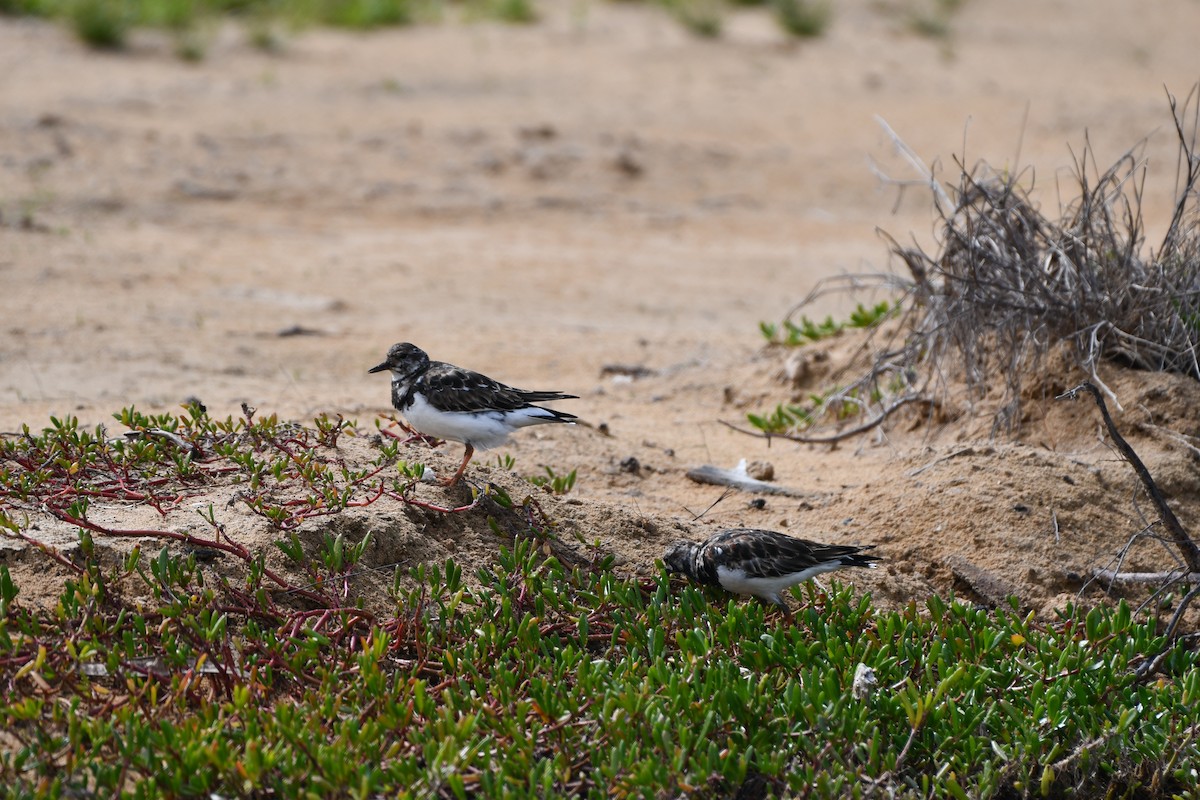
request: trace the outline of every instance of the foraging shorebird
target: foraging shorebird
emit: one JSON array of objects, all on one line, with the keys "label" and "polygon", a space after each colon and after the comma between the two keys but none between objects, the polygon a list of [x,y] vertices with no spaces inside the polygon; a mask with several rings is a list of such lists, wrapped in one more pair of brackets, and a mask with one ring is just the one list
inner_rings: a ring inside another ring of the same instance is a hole
[{"label": "foraging shorebird", "polygon": [[432,437],[464,443],[466,450],[462,461],[454,476],[440,481],[443,486],[453,486],[459,482],[476,448],[489,449],[507,441],[509,434],[522,427],[546,423],[570,423],[576,416],[533,404],[539,402],[576,398],[576,396],[555,391],[529,391],[510,387],[479,373],[450,364],[431,360],[424,351],[410,343],[397,343],[390,348],[384,361],[368,371],[374,373],[387,370],[391,372],[391,398],[393,406],[402,413],[410,426],[418,432]]},{"label": "foraging shorebird", "polygon": [[790,611],[781,596],[785,590],[817,575],[847,567],[874,568],[880,557],[862,554],[875,546],[829,545],[796,538],[770,530],[739,528],[721,531],[702,542],[678,541],[668,546],[663,559],[668,571],[681,574],[700,584],[718,586],[732,593],[754,596],[780,607],[790,616]]}]

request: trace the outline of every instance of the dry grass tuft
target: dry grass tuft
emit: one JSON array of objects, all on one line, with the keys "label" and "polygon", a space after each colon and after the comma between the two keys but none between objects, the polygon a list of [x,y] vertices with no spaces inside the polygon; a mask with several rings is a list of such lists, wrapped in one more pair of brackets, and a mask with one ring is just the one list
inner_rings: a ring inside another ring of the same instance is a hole
[{"label": "dry grass tuft", "polygon": [[1102,387],[1096,366],[1105,359],[1149,370],[1177,372],[1200,378],[1197,344],[1200,333],[1200,210],[1196,204],[1200,165],[1196,145],[1200,90],[1197,86],[1181,105],[1168,96],[1180,148],[1177,200],[1169,229],[1158,249],[1144,256],[1145,235],[1141,209],[1146,165],[1137,148],[1100,173],[1089,143],[1075,162],[1076,196],[1054,220],[1044,215],[1031,199],[1032,175],[997,172],[986,164],[961,169],[959,184],[947,193],[931,181],[942,223],[937,254],[893,243],[893,251],[906,263],[913,279],[908,291],[916,311],[908,319],[908,339],[901,350],[882,357],[891,364],[900,356],[908,368],[933,367],[932,376],[961,376],[977,398],[1003,384],[1004,394],[996,425],[1010,429],[1019,421],[1022,384],[1060,342],[1068,344],[1079,367]]},{"label": "dry grass tuft", "polygon": [[[1197,152],[1197,131],[1200,126],[1200,84],[1180,103],[1167,95],[1180,151],[1174,212],[1162,243],[1147,253],[1141,204],[1148,166],[1140,154],[1144,143],[1101,172],[1089,142],[1075,162],[1073,200],[1060,207],[1057,219],[1046,216],[1035,203],[1033,171],[997,171],[983,161],[969,170],[960,161],[958,185],[944,187],[925,164],[881,121],[899,151],[922,176],[918,181],[886,180],[902,187],[916,184],[931,191],[941,222],[935,254],[891,240],[892,250],[906,264],[911,277],[889,274],[851,274],[823,281],[786,315],[784,328],[806,331],[804,311],[815,299],[830,294],[902,297],[869,326],[871,334],[854,356],[829,378],[833,387],[810,407],[780,405],[775,411],[749,420],[763,435],[805,442],[835,442],[871,429],[904,405],[922,402],[933,416],[953,386],[967,386],[966,405],[994,408],[993,433],[1015,430],[1020,421],[1023,392],[1058,393],[1078,377],[1060,373],[1063,356],[1120,406],[1097,372],[1103,362],[1117,362],[1147,370],[1176,372],[1200,379],[1200,156]],[[839,432],[816,433],[818,425],[831,422]]]}]

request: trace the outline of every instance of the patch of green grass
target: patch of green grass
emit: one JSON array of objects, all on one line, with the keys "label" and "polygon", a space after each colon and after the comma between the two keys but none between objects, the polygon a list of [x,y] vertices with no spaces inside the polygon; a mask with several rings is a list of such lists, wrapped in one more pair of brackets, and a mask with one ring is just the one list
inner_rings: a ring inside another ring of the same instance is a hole
[{"label": "patch of green grass", "polygon": [[908,378],[901,374],[893,374],[885,384],[873,383],[861,383],[848,387],[833,387],[822,394],[812,393],[808,395],[808,404],[794,403],[778,404],[773,410],[760,414],[747,413],[747,420],[752,426],[767,434],[784,435],[800,434],[816,425],[821,418],[830,417],[838,423],[865,414],[868,410],[881,408],[885,400],[892,400],[904,394],[909,388]]},{"label": "patch of green grass", "polygon": [[[417,589],[394,589],[395,614],[378,620],[350,607],[287,613],[256,588],[208,585],[193,561],[159,554],[148,571],[88,561],[49,613],[26,609],[6,567],[0,566],[0,662],[6,689],[0,701],[8,745],[0,755],[0,781],[18,797],[37,793],[111,795],[136,784],[139,795],[405,796],[731,796],[754,784],[779,795],[854,796],[868,786],[885,796],[987,797],[1088,795],[1097,792],[1166,797],[1195,785],[1200,669],[1184,647],[1172,649],[1157,683],[1136,682],[1129,669],[1164,644],[1155,620],[1135,619],[1129,608],[1068,610],[1058,623],[1043,626],[1011,607],[992,613],[951,599],[886,612],[834,583],[828,595],[810,588],[792,626],[757,604],[657,578],[639,583],[604,570],[567,570],[530,539],[519,539],[468,587],[454,561],[413,570]],[[154,600],[140,606],[124,604],[103,586],[144,579]],[[863,673],[874,676],[873,691],[854,691]],[[330,571],[337,565],[326,555],[314,560]]]},{"label": "patch of green grass", "polygon": [[339,27],[362,29],[369,29],[387,26],[412,24],[413,19],[412,0],[322,0],[318,5],[319,20],[323,23]]},{"label": "patch of green grass", "polygon": [[672,16],[693,34],[705,38],[718,38],[722,31],[725,9],[723,0],[659,0]]},{"label": "patch of green grass", "polygon": [[918,0],[907,4],[905,13],[908,26],[913,32],[925,37],[937,39],[945,39],[951,35],[953,18],[965,3],[965,0]]},{"label": "patch of green grass", "polygon": [[[244,408],[240,418],[214,419],[195,403],[179,414],[147,415],[130,408],[115,415],[130,431],[117,437],[54,417],[43,431],[0,436],[0,533],[66,576],[56,603],[27,605],[8,566],[0,563],[0,782],[9,796],[115,795],[136,786],[138,796],[719,796],[759,787],[782,796],[851,797],[867,788],[884,796],[988,797],[1089,795],[1188,796],[1200,758],[1200,667],[1185,638],[1168,647],[1163,624],[1128,608],[1068,609],[1054,624],[1042,624],[1013,606],[990,612],[948,598],[888,611],[836,583],[827,594],[808,584],[792,625],[767,607],[657,575],[642,580],[619,576],[606,559],[568,569],[550,553],[557,523],[535,502],[489,488],[490,506],[443,510],[414,499],[411,488],[424,468],[397,461],[398,443],[381,425],[376,457],[366,470],[347,466],[339,454],[341,437],[362,435],[352,421],[322,416],[306,427]],[[432,514],[482,513],[506,546],[468,582],[453,560],[400,572],[368,612],[361,592],[373,533],[296,535],[299,522],[370,504],[384,495]],[[273,571],[266,552],[250,552],[227,537],[212,505],[198,512],[211,534],[114,530],[89,517],[91,503],[174,508],[217,483],[238,485],[245,503],[280,533],[274,546],[302,580]],[[68,557],[29,536],[35,517],[47,514],[76,528],[79,548]],[[96,542],[112,535],[138,536],[145,544],[116,559]],[[1158,674],[1142,681],[1134,669],[1165,650]],[[240,569],[209,569],[213,554],[231,556]]]},{"label": "patch of green grass", "polygon": [[823,416],[829,414],[838,422],[857,416],[870,405],[879,403],[884,397],[879,389],[864,391],[860,386],[846,389],[833,389],[823,394],[809,394],[809,405],[793,404],[778,404],[774,410],[763,414],[747,414],[747,420],[755,427],[767,434],[789,434],[803,431],[811,427]]},{"label": "patch of green grass", "polygon": [[778,404],[774,410],[763,414],[747,414],[748,421],[755,427],[766,433],[780,433],[809,428],[815,421],[814,409],[795,404]]},{"label": "patch of green grass", "polygon": [[534,4],[529,0],[470,0],[469,9],[470,16],[482,19],[491,19],[508,23],[523,24],[532,23],[538,21],[538,15]]},{"label": "patch of green grass", "polygon": [[[257,416],[255,410],[244,406],[242,418],[212,418],[198,405],[189,405],[183,414],[146,415],[131,407],[113,415],[128,431],[112,438],[102,426],[90,431],[81,429],[76,418],[50,418],[51,426],[36,434],[26,426],[18,436],[0,438],[0,508],[47,516],[101,535],[114,535],[113,531],[89,518],[92,503],[132,503],[150,506],[162,513],[180,506],[187,498],[217,485],[238,485],[237,501],[280,531],[294,530],[306,521],[334,515],[350,507],[367,506],[384,497],[436,511],[437,507],[415,499],[414,491],[426,467],[398,460],[399,442],[380,437],[375,460],[362,466],[347,465],[337,447],[342,436],[360,435],[354,422],[340,417],[319,416],[310,427],[280,421],[275,415]],[[145,531],[146,536],[171,539],[198,546],[217,548],[245,560],[250,554],[222,540],[218,523],[209,517],[208,524],[217,535],[212,539],[166,531]]]},{"label": "patch of green grass", "polygon": [[884,300],[873,306],[865,306],[860,302],[845,321],[835,321],[831,315],[821,322],[816,322],[805,316],[801,316],[799,324],[787,318],[780,324],[760,322],[760,331],[768,342],[793,347],[821,340],[835,335],[848,328],[855,329],[870,328],[899,312],[901,304]]},{"label": "patch of green grass", "polygon": [[[443,0],[0,0],[0,15],[33,15],[68,20],[82,41],[94,47],[113,50],[123,48],[131,31],[137,28],[158,28],[174,32],[178,57],[198,61],[206,56],[210,35],[205,28],[225,16],[244,23],[249,41],[256,48],[273,51],[282,48],[283,32],[317,24],[361,30],[443,21],[449,16],[471,20],[496,20],[518,25],[538,22],[537,4],[531,0],[466,0],[462,4]],[[710,39],[721,35],[725,15],[730,6],[771,5],[780,27],[795,36],[818,36],[827,28],[832,8],[825,0],[653,0],[693,33]],[[461,7],[461,15],[447,12]]]},{"label": "patch of green grass", "polygon": [[577,478],[577,470],[573,469],[567,474],[557,474],[550,466],[544,466],[545,476],[537,475],[531,476],[527,479],[535,485],[546,489],[557,495],[565,495],[573,489]]},{"label": "patch of green grass", "polygon": [[208,4],[201,0],[156,0],[144,3],[139,18],[142,24],[165,28],[176,31],[184,30],[194,25],[198,19],[208,11]]},{"label": "patch of green grass", "polygon": [[0,15],[9,16],[49,16],[52,0],[0,0]]},{"label": "patch of green grass", "polygon": [[832,8],[826,0],[773,0],[772,5],[776,21],[783,30],[794,37],[811,38],[823,35],[832,18]]},{"label": "patch of green grass", "polygon": [[126,44],[129,33],[135,22],[135,8],[131,0],[74,0],[69,6],[68,13],[76,35],[87,44],[98,49],[115,50],[122,49]]}]

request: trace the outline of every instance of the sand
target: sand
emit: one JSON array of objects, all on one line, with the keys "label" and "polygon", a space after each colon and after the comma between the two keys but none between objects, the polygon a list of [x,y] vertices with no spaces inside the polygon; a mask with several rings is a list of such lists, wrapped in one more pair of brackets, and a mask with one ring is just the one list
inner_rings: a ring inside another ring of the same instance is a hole
[{"label": "sand", "polygon": [[[221,28],[202,64],[177,61],[167,38],[139,33],[128,53],[91,53],[62,29],[40,21],[0,18],[0,283],[5,301],[0,344],[0,432],[45,425],[51,413],[119,432],[115,410],[171,411],[198,397],[214,416],[238,415],[241,403],[297,421],[340,412],[368,433],[389,409],[387,379],[367,373],[393,342],[414,341],[433,355],[521,387],[565,390],[581,397],[557,404],[589,424],[527,429],[499,452],[479,455],[467,476],[530,492],[521,476],[578,470],[571,494],[541,500],[562,528],[617,556],[618,569],[646,575],[668,541],[746,524],[834,542],[876,544],[887,566],[846,577],[887,603],[953,590],[986,604],[1011,591],[1026,607],[1046,614],[1075,597],[1106,598],[1088,579],[1154,518],[1129,469],[1102,439],[1095,408],[1051,399],[1080,376],[1069,371],[1034,382],[1022,430],[994,438],[985,412],[964,407],[940,425],[911,414],[836,447],[763,442],[725,426],[821,387],[821,372],[796,385],[782,374],[788,351],[764,346],[759,321],[778,321],[825,276],[899,270],[879,232],[933,246],[936,219],[929,196],[879,123],[881,119],[949,182],[958,161],[1032,170],[1043,209],[1070,199],[1072,167],[1087,137],[1102,167],[1139,144],[1149,167],[1144,207],[1151,248],[1170,218],[1177,152],[1165,92],[1185,95],[1195,81],[1200,4],[1175,0],[1144,8],[1114,0],[1079,5],[1022,1],[964,3],[945,38],[917,36],[897,4],[842,3],[826,36],[789,42],[761,10],[732,13],[720,40],[698,40],[655,8],[619,3],[547,3],[536,26],[448,23],[366,34],[311,30],[289,38],[277,55],[254,50],[237,27]],[[1200,394],[1194,380],[1104,367],[1123,409],[1118,419],[1191,528],[1200,520],[1200,479],[1194,453],[1158,428],[1196,435]],[[502,543],[479,513],[443,520],[381,503],[303,528],[310,546],[327,530],[375,533],[374,567],[454,558],[485,567]],[[686,477],[695,465],[734,466],[741,459],[767,461],[792,495],[730,495]],[[31,550],[8,541],[0,551],[28,598],[51,597],[65,578]],[[262,519],[234,506],[223,512],[230,535],[255,550],[279,537]],[[1175,564],[1169,549],[1149,540],[1132,548],[1123,568],[1161,570]],[[452,470],[462,449],[410,444],[404,457]],[[96,508],[111,525],[146,524],[145,507]],[[811,346],[807,357],[841,359],[854,343],[850,334]],[[809,314],[843,316],[859,298],[826,297]],[[200,495],[159,525],[187,526]],[[373,455],[367,435],[346,445],[349,460]],[[459,503],[464,495],[422,486],[427,501]],[[39,530],[66,547],[74,532],[47,522]]]}]

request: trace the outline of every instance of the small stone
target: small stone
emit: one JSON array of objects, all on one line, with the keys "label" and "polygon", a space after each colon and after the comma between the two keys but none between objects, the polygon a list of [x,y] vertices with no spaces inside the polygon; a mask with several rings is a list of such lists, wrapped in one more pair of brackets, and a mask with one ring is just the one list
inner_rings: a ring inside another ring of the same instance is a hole
[{"label": "small stone", "polygon": [[861,662],[857,665],[852,685],[852,692],[854,697],[859,700],[864,700],[870,696],[878,684],[878,680],[873,669]]},{"label": "small stone", "polygon": [[629,149],[622,149],[617,155],[613,162],[614,169],[631,178],[642,176],[646,168],[639,157]]},{"label": "small stone", "polygon": [[800,388],[809,377],[811,369],[808,357],[802,351],[795,351],[788,356],[783,366],[783,375],[787,382],[794,388]]},{"label": "small stone", "polygon": [[770,481],[774,479],[775,475],[774,465],[769,462],[756,460],[748,463],[746,466],[746,473],[752,478],[762,481]]}]

